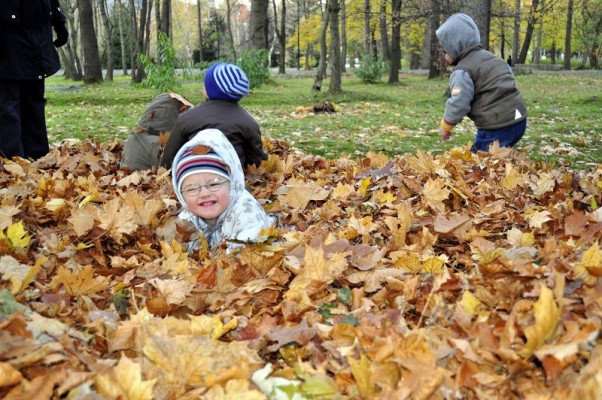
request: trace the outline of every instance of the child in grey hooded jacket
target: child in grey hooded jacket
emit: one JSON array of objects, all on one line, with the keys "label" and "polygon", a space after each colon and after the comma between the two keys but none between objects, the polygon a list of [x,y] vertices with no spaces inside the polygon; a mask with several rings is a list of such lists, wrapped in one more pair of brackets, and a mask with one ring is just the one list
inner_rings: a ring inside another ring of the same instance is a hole
[{"label": "child in grey hooded jacket", "polygon": [[[245,188],[244,174],[240,160],[233,146],[223,133],[216,129],[207,129],[199,132],[177,152],[172,167],[172,183],[177,197],[184,209],[178,217],[192,222],[204,236],[211,248],[227,240],[228,251],[241,246],[240,242],[259,242],[263,239],[260,234],[262,230],[274,225],[275,218],[267,214],[259,203]],[[190,251],[198,249],[201,245],[198,240],[189,247]]]},{"label": "child in grey hooded jacket", "polygon": [[501,147],[513,147],[522,137],[526,129],[527,119],[527,108],[518,88],[511,68],[506,61],[481,47],[478,28],[470,16],[459,13],[451,16],[436,31],[437,37],[445,53],[445,60],[455,67],[449,79],[451,96],[447,101],[444,116],[441,121],[439,131],[443,140],[451,140],[451,130],[467,115],[473,121],[477,129],[476,139],[471,149],[474,153],[478,150],[487,151],[493,142],[498,141]]}]

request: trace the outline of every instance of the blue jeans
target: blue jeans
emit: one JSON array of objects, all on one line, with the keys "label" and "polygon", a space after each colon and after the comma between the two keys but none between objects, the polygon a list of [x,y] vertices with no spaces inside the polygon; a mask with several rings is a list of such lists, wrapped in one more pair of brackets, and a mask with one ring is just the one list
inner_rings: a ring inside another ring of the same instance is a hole
[{"label": "blue jeans", "polygon": [[498,129],[492,130],[478,129],[475,141],[470,149],[474,153],[479,150],[487,152],[491,144],[496,141],[499,141],[500,147],[512,147],[523,137],[527,124],[527,118],[513,125]]}]

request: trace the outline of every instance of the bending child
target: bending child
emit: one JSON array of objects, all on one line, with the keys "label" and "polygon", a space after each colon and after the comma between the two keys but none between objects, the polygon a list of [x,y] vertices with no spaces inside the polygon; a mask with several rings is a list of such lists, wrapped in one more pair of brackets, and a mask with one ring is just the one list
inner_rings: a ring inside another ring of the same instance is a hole
[{"label": "bending child", "polygon": [[[216,129],[207,129],[199,132],[177,152],[172,168],[172,183],[179,201],[184,208],[178,218],[191,221],[204,236],[211,248],[224,241],[233,240],[241,242],[261,242],[260,232],[274,224],[275,218],[267,215],[260,204],[245,188],[244,173],[238,156],[233,146],[223,133]],[[200,247],[200,242],[196,241],[189,248],[190,252]],[[228,243],[229,250],[238,246],[234,243]]]},{"label": "bending child", "polygon": [[499,141],[500,147],[512,147],[521,139],[526,129],[527,121],[527,108],[518,88],[510,66],[501,58],[488,51],[481,48],[478,28],[469,15],[459,13],[453,15],[437,29],[436,35],[445,53],[446,63],[456,66],[449,79],[451,96],[447,101],[444,116],[440,123],[440,134],[443,140],[451,140],[451,130],[467,115],[473,121],[477,129],[476,139],[470,151],[488,151],[492,142]]}]

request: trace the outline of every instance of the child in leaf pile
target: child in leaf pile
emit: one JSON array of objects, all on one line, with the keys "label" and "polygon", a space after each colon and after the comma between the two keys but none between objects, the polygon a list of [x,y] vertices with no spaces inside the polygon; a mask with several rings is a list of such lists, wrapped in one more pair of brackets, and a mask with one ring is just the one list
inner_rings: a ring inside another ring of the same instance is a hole
[{"label": "child in leaf pile", "polygon": [[436,35],[445,53],[446,62],[456,67],[449,78],[451,95],[447,101],[444,116],[440,123],[440,135],[444,141],[451,140],[451,130],[467,115],[477,127],[476,139],[471,149],[474,153],[478,150],[487,151],[493,142],[498,141],[501,147],[513,147],[522,137],[526,129],[527,121],[527,108],[518,88],[510,66],[501,58],[488,51],[481,48],[479,31],[471,17],[465,14],[459,13],[453,15],[437,29]]},{"label": "child in leaf pile", "polygon": [[[172,167],[172,183],[177,197],[184,209],[178,217],[190,221],[204,236],[210,248],[224,241],[228,241],[227,246],[228,251],[241,245],[235,242],[262,242],[261,231],[275,224],[275,218],[266,214],[259,202],[246,190],[242,165],[234,147],[222,132],[216,129],[207,129],[199,132],[177,152]],[[202,247],[200,240],[195,240],[189,247],[190,252]]]}]

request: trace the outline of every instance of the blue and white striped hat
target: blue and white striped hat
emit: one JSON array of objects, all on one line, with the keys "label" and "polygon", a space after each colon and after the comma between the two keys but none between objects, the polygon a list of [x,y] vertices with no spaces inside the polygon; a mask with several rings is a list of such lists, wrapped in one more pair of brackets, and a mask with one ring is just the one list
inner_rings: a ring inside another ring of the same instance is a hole
[{"label": "blue and white striped hat", "polygon": [[233,64],[219,62],[210,66],[205,73],[204,82],[206,92],[209,99],[214,100],[238,101],[244,96],[249,94],[250,90],[250,83],[248,78],[241,68]]}]

